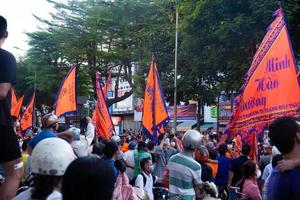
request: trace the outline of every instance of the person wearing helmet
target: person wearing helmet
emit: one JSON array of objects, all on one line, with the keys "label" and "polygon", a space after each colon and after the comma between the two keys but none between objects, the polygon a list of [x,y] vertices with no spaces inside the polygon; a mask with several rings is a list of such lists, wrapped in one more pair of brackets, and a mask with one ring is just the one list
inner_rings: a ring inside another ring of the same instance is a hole
[{"label": "person wearing helmet", "polygon": [[184,199],[196,199],[196,195],[198,196],[200,193],[200,189],[202,181],[201,180],[201,166],[194,158],[194,154],[197,149],[202,145],[203,141],[203,135],[198,132],[199,131],[193,130],[187,130],[182,139],[184,148],[183,151],[174,155],[170,158],[168,163],[169,175],[169,190],[171,194],[180,195]]},{"label": "person wearing helmet", "polygon": [[120,145],[121,139],[118,135],[114,135],[111,137],[111,141],[113,141],[119,145]]},{"label": "person wearing helmet", "polygon": [[63,198],[60,192],[60,187],[63,176],[66,170],[69,165],[76,157],[71,147],[67,142],[62,139],[58,138],[48,138],[38,143],[32,152],[31,160],[32,172],[34,176],[33,181],[33,186],[16,196],[13,200],[29,200],[38,199],[55,200],[59,200]]},{"label": "person wearing helmet", "polygon": [[75,137],[74,141],[72,142],[72,146],[76,155],[79,157],[81,157],[86,156],[92,152],[92,147],[91,145],[95,135],[95,130],[94,126],[90,117],[86,117],[87,126],[86,131],[86,133],[77,128],[71,128],[70,132],[72,129],[76,130],[75,132],[75,136],[78,135],[78,137]]},{"label": "person wearing helmet", "polygon": [[37,135],[29,142],[28,152],[30,155],[32,151],[39,142],[47,138],[52,138],[59,137],[64,139],[70,142],[73,141],[74,135],[74,133],[69,131],[63,132],[56,134],[55,133],[58,127],[58,117],[55,115],[51,113],[47,114],[42,117],[42,131]]}]

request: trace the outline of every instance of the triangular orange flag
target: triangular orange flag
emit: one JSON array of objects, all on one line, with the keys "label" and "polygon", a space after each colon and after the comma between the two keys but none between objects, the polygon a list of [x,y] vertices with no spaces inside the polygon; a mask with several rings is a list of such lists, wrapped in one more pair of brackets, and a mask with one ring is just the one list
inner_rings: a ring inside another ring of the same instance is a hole
[{"label": "triangular orange flag", "polygon": [[143,132],[150,138],[148,139],[155,140],[156,142],[159,132],[163,130],[162,126],[167,122],[169,118],[165,103],[164,97],[160,82],[159,75],[158,73],[154,56],[153,56],[147,80],[146,88],[145,92],[144,101],[142,121]]},{"label": "triangular orange flag", "polygon": [[11,116],[15,117],[17,119],[19,116],[20,109],[23,103],[24,96],[23,96],[18,100],[14,89],[12,89],[11,96]]},{"label": "triangular orange flag", "polygon": [[109,140],[111,137],[114,131],[114,127],[108,109],[106,105],[104,94],[100,83],[100,75],[98,72],[96,75],[96,85],[97,101],[96,106],[93,113],[93,119],[95,122],[96,123],[95,126],[97,134],[103,138],[104,139]]},{"label": "triangular orange flag", "polygon": [[25,111],[22,116],[20,120],[20,127],[23,135],[28,129],[29,129],[33,127],[34,108],[35,96],[35,92],[34,92],[32,97],[28,105],[27,106]]},{"label": "triangular orange flag", "polygon": [[[229,135],[229,139],[237,135],[241,135],[243,140],[248,142],[254,149],[254,145],[256,139],[253,134],[258,137],[269,125],[276,118],[284,116],[293,116],[299,118],[300,114],[300,89],[297,74],[297,65],[295,61],[282,9],[281,8],[276,11],[276,18],[270,26],[267,33],[255,55],[252,63],[247,75],[246,81],[241,90],[240,94],[236,99],[236,107],[232,118],[227,128]],[[251,155],[253,159],[256,155]]]},{"label": "triangular orange flag", "polygon": [[77,97],[76,90],[77,70],[77,65],[75,64],[69,71],[62,83],[58,93],[57,95],[57,99],[55,105],[55,114],[59,117],[60,117],[67,114],[76,112],[77,110]]}]

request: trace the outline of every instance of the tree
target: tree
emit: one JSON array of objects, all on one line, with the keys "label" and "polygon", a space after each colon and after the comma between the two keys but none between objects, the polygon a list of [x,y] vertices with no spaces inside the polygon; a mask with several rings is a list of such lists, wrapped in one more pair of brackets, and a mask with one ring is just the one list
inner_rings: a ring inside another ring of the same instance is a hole
[{"label": "tree", "polygon": [[[112,1],[100,0],[69,1],[65,4],[49,0],[57,10],[49,21],[37,18],[48,26],[46,29],[28,34],[31,48],[26,56],[19,64],[18,69],[23,72],[18,79],[26,84],[18,86],[19,90],[31,90],[36,82],[41,101],[49,105],[53,104],[59,85],[72,63],[76,63],[80,66],[79,73],[79,94],[92,96],[95,88],[95,72],[99,71],[102,75],[104,83],[108,70],[113,69],[112,76],[118,80],[127,81],[132,89],[122,96],[107,100],[109,106],[128,97],[134,93],[136,97],[143,97],[146,77],[148,72],[152,54],[155,54],[166,100],[172,104],[173,98],[175,27],[175,10],[178,9],[180,18],[179,38],[178,83],[178,101],[187,101],[191,99],[210,104],[214,103],[220,92],[224,91],[230,94],[238,91],[244,81],[244,76],[272,18],[272,13],[278,8],[277,1],[255,0],[257,1],[243,0],[232,1],[224,0],[188,0],[164,0],[116,0]],[[296,54],[300,54],[300,44],[296,37],[300,31],[299,24],[299,15],[300,11],[299,0],[286,0],[283,4]],[[116,95],[119,88],[117,83],[115,90]]]}]

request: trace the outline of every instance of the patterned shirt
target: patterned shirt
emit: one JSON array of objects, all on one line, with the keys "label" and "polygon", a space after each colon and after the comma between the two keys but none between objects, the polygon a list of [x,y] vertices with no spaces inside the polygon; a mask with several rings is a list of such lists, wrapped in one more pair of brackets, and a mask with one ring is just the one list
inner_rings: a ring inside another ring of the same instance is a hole
[{"label": "patterned shirt", "polygon": [[194,160],[194,159],[184,155],[182,153],[178,153],[170,158],[169,163],[168,161],[169,175],[170,186],[169,189],[170,193],[181,195],[183,200],[192,200],[196,199],[195,189],[194,191],[195,186],[201,184],[201,165]]}]

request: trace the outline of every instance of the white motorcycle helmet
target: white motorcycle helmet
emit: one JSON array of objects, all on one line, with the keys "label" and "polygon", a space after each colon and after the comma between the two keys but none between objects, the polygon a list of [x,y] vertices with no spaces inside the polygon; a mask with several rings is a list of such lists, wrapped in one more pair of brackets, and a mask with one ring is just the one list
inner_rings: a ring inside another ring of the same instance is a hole
[{"label": "white motorcycle helmet", "polygon": [[111,141],[113,141],[117,143],[120,143],[121,139],[118,135],[115,135],[111,137]]},{"label": "white motorcycle helmet", "polygon": [[186,131],[182,139],[184,148],[187,150],[195,150],[199,148],[202,145],[203,141],[203,135],[199,132],[196,130],[190,130]]},{"label": "white motorcycle helmet", "polygon": [[63,176],[66,170],[69,165],[76,157],[71,146],[67,142],[62,139],[58,138],[49,138],[43,140],[37,144],[32,153],[31,160],[32,173],[40,175],[59,176]]}]

